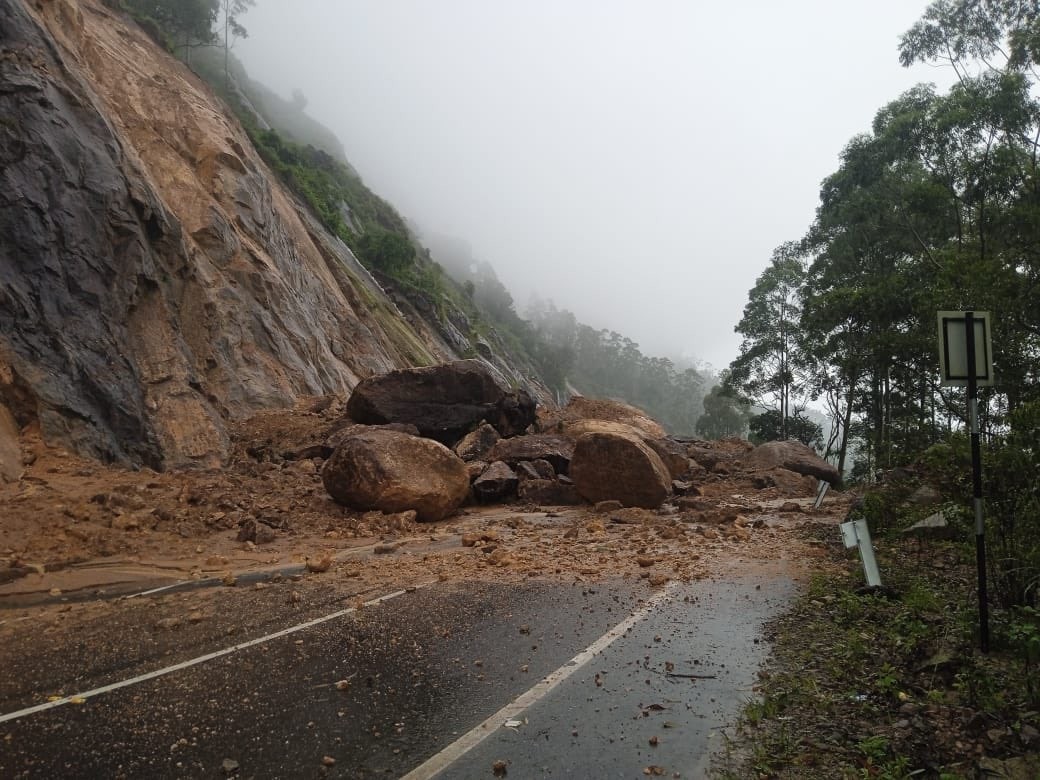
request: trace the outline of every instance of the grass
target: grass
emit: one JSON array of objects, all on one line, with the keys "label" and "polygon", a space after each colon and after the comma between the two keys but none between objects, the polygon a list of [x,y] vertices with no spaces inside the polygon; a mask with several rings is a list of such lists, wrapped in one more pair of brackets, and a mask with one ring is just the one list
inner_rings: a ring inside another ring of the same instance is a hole
[{"label": "grass", "polygon": [[889,597],[861,591],[862,574],[858,560],[845,555],[833,527],[807,526],[805,532],[824,542],[833,561],[845,563],[832,574],[818,574],[792,610],[769,626],[775,638],[772,665],[762,673],[756,697],[745,706],[737,740],[717,777],[811,778],[938,778],[975,777],[981,761],[1029,761],[1040,751],[1040,699],[1037,695],[1037,653],[1040,649],[1040,623],[1033,612],[995,611],[991,627],[991,653],[978,651],[973,549],[955,542],[929,543],[919,552],[916,544],[884,539],[875,545],[884,580],[892,590]]}]

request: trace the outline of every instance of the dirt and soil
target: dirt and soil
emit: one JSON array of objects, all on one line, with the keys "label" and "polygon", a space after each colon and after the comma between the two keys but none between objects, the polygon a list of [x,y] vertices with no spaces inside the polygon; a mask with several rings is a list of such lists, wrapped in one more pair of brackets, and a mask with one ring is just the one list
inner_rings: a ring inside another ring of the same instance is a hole
[{"label": "dirt and soil", "polygon": [[[708,475],[697,482],[701,496],[695,510],[668,505],[657,511],[634,509],[598,512],[592,507],[542,507],[518,504],[465,508],[455,517],[436,523],[416,523],[411,513],[355,512],[333,503],[320,482],[321,458],[286,459],[320,441],[343,422],[341,405],[331,398],[310,398],[290,410],[264,411],[234,426],[232,461],[222,470],[153,472],[106,466],[45,445],[30,431],[23,434],[23,473],[18,481],[0,486],[0,605],[25,605],[54,598],[129,591],[150,585],[213,578],[231,579],[296,566],[335,578],[388,583],[427,579],[562,577],[592,580],[620,576],[645,578],[651,587],[673,579],[692,580],[738,562],[784,561],[800,567],[817,556],[817,549],[790,532],[806,522],[834,522],[846,512],[842,497],[830,494],[822,512],[807,515],[811,496],[798,498],[796,511],[779,511],[792,498],[776,488],[755,491],[751,477]],[[734,443],[718,443],[720,458],[731,456]]]}]

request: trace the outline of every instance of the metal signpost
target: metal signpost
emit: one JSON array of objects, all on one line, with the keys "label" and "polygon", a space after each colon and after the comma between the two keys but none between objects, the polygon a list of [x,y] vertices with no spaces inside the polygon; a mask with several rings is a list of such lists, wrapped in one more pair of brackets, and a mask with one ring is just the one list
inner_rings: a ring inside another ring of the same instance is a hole
[{"label": "metal signpost", "polygon": [[980,635],[980,647],[985,654],[989,648],[989,637],[986,568],[985,533],[982,500],[982,479],[978,415],[978,387],[994,385],[990,321],[988,312],[964,311],[940,311],[938,315],[941,382],[943,386],[967,386],[972,466],[973,498],[977,558]]}]

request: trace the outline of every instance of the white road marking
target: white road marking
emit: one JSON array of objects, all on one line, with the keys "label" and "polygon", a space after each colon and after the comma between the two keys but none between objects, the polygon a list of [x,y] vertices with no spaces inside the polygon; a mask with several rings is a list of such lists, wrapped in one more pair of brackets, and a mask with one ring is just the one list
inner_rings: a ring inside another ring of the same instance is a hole
[{"label": "white road marking", "polygon": [[522,712],[543,698],[564,681],[584,666],[637,623],[645,618],[654,607],[673,593],[677,586],[673,583],[649,599],[639,610],[611,629],[565,664],[448,746],[402,777],[401,780],[429,780],[445,770],[492,734],[508,720],[519,719]]},{"label": "white road marking", "polygon": [[[351,607],[251,640],[125,680],[83,692],[60,698],[0,716],[0,723],[16,720],[43,711],[75,702],[79,704],[92,697],[153,679],[203,663],[251,647],[310,628],[325,622],[356,612],[356,607]],[[416,589],[426,587],[432,583],[428,582],[411,588],[395,591],[363,603],[365,607],[372,606],[388,601]]]}]

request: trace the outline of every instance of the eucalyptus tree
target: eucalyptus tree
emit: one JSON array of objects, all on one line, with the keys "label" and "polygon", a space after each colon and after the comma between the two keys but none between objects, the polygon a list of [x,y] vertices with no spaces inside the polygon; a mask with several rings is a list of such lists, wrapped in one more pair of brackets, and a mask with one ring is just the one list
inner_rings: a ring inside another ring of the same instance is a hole
[{"label": "eucalyptus tree", "polygon": [[729,381],[728,372],[723,370],[719,383],[714,386],[703,399],[704,412],[699,418],[696,425],[696,433],[708,439],[719,439],[729,436],[746,436],[748,429],[748,421],[750,416],[748,403],[735,391]]},{"label": "eucalyptus tree", "polygon": [[805,261],[801,247],[796,242],[788,242],[775,249],[770,264],[759,277],[751,291],[741,319],[735,330],[743,336],[739,355],[730,365],[728,383],[751,401],[776,410],[779,417],[779,437],[784,440],[788,435],[789,420],[805,404],[803,364],[799,338],[799,321],[801,310],[799,291],[804,281]]},{"label": "eucalyptus tree", "polygon": [[230,86],[230,51],[237,39],[248,37],[248,32],[240,21],[240,17],[247,12],[249,8],[255,6],[255,0],[219,0],[219,10],[221,22],[223,28],[222,43],[224,58],[224,67],[225,89]]}]

